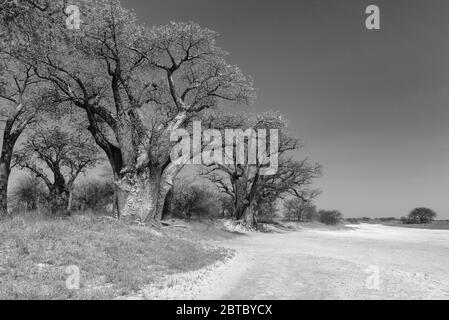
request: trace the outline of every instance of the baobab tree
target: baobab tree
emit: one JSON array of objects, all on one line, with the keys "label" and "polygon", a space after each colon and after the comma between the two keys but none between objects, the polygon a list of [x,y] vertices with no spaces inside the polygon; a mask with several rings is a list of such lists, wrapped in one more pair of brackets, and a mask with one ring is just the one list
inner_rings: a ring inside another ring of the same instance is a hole
[{"label": "baobab tree", "polygon": [[[276,151],[276,156],[280,159],[277,170],[273,173],[265,175],[261,173],[267,163],[260,159],[254,163],[250,163],[249,152],[253,151],[250,147],[250,136],[242,141],[246,149],[245,161],[242,165],[236,162],[231,164],[213,163],[206,169],[204,175],[224,193],[228,194],[234,201],[234,219],[243,220],[243,224],[251,230],[257,226],[256,216],[259,209],[266,201],[274,202],[284,195],[293,193],[304,198],[309,197],[315,197],[316,193],[307,189],[312,183],[314,178],[319,177],[322,168],[318,164],[312,165],[306,160],[298,162],[290,159],[288,155],[300,149],[301,145],[298,139],[287,132],[287,123],[279,113],[268,112],[260,115],[212,115],[213,127],[231,128],[245,130],[275,129],[279,131]],[[236,142],[233,146],[235,150],[234,157],[237,153],[237,148],[241,147]],[[273,143],[268,136],[267,142]]]},{"label": "baobab tree", "polygon": [[45,11],[32,8],[19,17],[24,24],[16,23],[17,29],[30,44],[24,50],[13,51],[31,66],[39,78],[51,83],[57,88],[60,101],[69,101],[86,112],[90,131],[96,142],[106,154],[113,170],[116,188],[115,206],[117,214],[134,216],[142,221],[160,220],[167,193],[182,165],[171,162],[170,153],[173,144],[169,138],[175,130],[187,126],[189,120],[206,110],[224,103],[241,104],[250,103],[254,96],[252,81],[242,73],[238,67],[228,64],[225,59],[226,53],[216,45],[216,33],[193,23],[173,23],[164,26],[147,29],[139,25],[134,14],[120,6],[118,1],[101,2],[79,1],[78,4],[83,14],[83,23],[80,31],[69,30],[61,23],[54,22],[64,20],[63,1],[53,1]]},{"label": "baobab tree", "polygon": [[97,149],[93,142],[84,134],[68,131],[56,126],[42,127],[36,129],[23,145],[21,149],[16,152],[14,156],[14,161],[18,167],[27,171],[44,182],[48,189],[49,193],[49,202],[53,213],[66,210],[70,213],[73,191],[75,182],[79,175],[86,172],[86,170],[95,166],[99,159]]}]

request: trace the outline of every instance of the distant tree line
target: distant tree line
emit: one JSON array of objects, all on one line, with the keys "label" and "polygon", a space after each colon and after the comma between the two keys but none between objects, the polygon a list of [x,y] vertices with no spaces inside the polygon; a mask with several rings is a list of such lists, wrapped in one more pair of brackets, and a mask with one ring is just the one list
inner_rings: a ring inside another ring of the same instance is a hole
[{"label": "distant tree line", "polygon": [[323,223],[327,225],[335,225],[339,224],[343,222],[343,215],[340,211],[336,210],[318,210],[316,206],[312,203],[311,203],[302,199],[295,198],[287,200],[284,206],[285,216],[289,221],[306,222],[319,222]]},{"label": "distant tree line", "polygon": [[407,216],[399,218],[391,217],[386,217],[372,218],[368,217],[358,218],[347,218],[346,221],[351,224],[368,223],[377,223],[400,222],[403,224],[427,224],[433,222],[437,216],[436,212],[431,209],[422,207],[420,208],[416,208],[411,211]]}]

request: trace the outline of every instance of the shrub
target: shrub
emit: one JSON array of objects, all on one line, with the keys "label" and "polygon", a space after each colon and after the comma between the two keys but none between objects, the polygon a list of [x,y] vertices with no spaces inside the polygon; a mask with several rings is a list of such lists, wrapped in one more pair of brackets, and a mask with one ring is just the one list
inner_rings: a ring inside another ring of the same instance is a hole
[{"label": "shrub", "polygon": [[312,205],[310,205],[305,208],[303,212],[303,221],[307,222],[318,221],[319,219],[319,215],[316,206]]},{"label": "shrub", "polygon": [[343,214],[339,211],[335,210],[331,211],[321,210],[320,212],[319,210],[320,222],[321,222],[327,225],[335,225],[340,223],[343,219]]},{"label": "shrub", "polygon": [[301,202],[301,200],[296,198],[292,198],[285,202],[284,206],[285,212],[284,214],[286,219],[291,220],[300,220]]},{"label": "shrub", "polygon": [[411,221],[407,218],[409,217],[401,217],[400,220],[403,224],[411,224]]},{"label": "shrub", "polygon": [[220,208],[219,195],[211,190],[207,187],[203,186],[192,186],[192,189],[195,196],[194,202],[191,208],[191,214],[193,214],[201,217],[208,216],[218,217],[220,213]]},{"label": "shrub", "polygon": [[29,211],[33,211],[46,206],[47,202],[48,192],[45,186],[39,178],[33,177],[27,177],[20,180],[18,184],[14,189],[12,194],[13,210],[14,212]]},{"label": "shrub", "polygon": [[95,180],[91,181],[84,182],[76,186],[74,194],[73,208],[83,211],[87,209],[95,210],[106,206],[112,202],[114,193],[114,185],[112,181],[106,181]]},{"label": "shrub", "polygon": [[295,220],[305,222],[313,221],[314,220],[318,220],[318,216],[317,211],[315,206],[302,200],[298,198],[294,198],[287,201],[284,206],[285,210],[285,217],[290,220]]},{"label": "shrub", "polygon": [[257,210],[257,218],[261,221],[273,221],[273,219],[277,214],[278,210],[277,209],[277,202],[275,201],[263,201],[258,205]]},{"label": "shrub", "polygon": [[383,218],[379,218],[380,221],[383,222],[387,222],[396,221],[396,218],[392,217],[387,217]]},{"label": "shrub", "polygon": [[406,222],[410,224],[426,224],[431,222],[436,218],[437,214],[432,210],[428,208],[417,208],[413,210],[412,210],[407,217],[407,221]]},{"label": "shrub", "polygon": [[360,222],[358,218],[347,218],[346,221],[347,223],[352,224],[360,224]]},{"label": "shrub", "polygon": [[191,186],[188,182],[180,180],[182,181],[177,182],[171,192],[173,193],[170,197],[169,204],[164,205],[164,218],[173,217],[190,219],[193,215],[201,217],[208,216],[213,216],[218,217],[222,212],[221,208],[222,200],[218,194],[212,191],[207,187],[195,185]]},{"label": "shrub", "polygon": [[233,216],[234,212],[234,206],[235,208],[234,200],[232,197],[226,194],[221,194],[219,195],[220,199],[220,203],[221,217],[224,218],[230,218]]}]

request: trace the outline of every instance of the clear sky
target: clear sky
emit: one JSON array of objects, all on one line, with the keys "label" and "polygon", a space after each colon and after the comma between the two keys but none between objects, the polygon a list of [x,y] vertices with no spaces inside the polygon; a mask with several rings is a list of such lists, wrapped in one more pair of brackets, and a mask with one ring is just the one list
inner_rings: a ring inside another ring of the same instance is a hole
[{"label": "clear sky", "polygon": [[[291,129],[303,139],[306,145],[304,155],[324,165],[324,177],[317,182],[323,193],[317,203],[321,208],[342,210],[346,216],[402,216],[415,206],[429,206],[439,213],[440,218],[449,218],[449,0],[418,1],[404,0],[385,1],[379,0],[308,0],[276,1],[246,0],[233,1],[213,0],[178,0],[148,1],[127,0],[122,2],[126,7],[134,9],[142,21],[149,25],[165,24],[170,21],[182,21],[191,20],[220,33],[219,45],[231,53],[228,60],[239,65],[248,74],[252,75],[259,90],[256,110],[281,110],[290,121]],[[378,5],[381,11],[381,31],[368,31],[365,27],[365,8],[372,3]]]}]

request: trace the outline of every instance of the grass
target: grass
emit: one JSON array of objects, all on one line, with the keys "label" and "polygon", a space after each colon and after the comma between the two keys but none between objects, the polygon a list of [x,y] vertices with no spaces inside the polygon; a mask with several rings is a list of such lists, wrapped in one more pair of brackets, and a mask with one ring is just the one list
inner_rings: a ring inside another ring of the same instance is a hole
[{"label": "grass", "polygon": [[[210,225],[203,225],[197,222],[187,229],[167,228],[156,230],[143,226],[136,226],[102,217],[90,215],[80,215],[65,219],[52,219],[40,217],[31,214],[0,221],[0,299],[36,299],[40,300],[59,299],[111,299],[136,292],[144,286],[155,283],[166,275],[200,269],[215,262],[226,258],[229,254],[227,250],[204,245],[206,240],[217,240],[233,236]],[[67,290],[66,282],[70,275],[68,266],[76,266],[80,271],[80,290]]]}]

